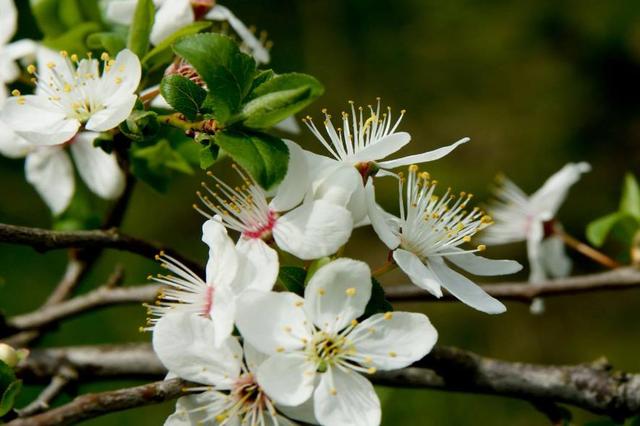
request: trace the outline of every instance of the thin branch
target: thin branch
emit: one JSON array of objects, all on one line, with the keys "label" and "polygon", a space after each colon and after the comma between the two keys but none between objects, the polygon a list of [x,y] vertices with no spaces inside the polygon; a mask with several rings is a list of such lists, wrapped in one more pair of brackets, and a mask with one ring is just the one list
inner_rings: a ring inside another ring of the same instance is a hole
[{"label": "thin branch", "polygon": [[[545,297],[567,295],[598,291],[608,291],[640,288],[640,271],[634,268],[626,267],[606,272],[576,276],[532,284],[523,282],[511,282],[495,284],[486,284],[481,286],[487,293],[501,300],[529,303],[536,297]],[[446,293],[441,299],[437,299],[429,293],[413,285],[385,286],[386,297],[391,301],[442,300],[451,301],[458,300]]]},{"label": "thin branch", "polygon": [[[375,383],[390,386],[434,389],[439,390],[504,396],[530,401],[570,404],[598,414],[608,415],[615,419],[623,419],[640,413],[640,375],[614,371],[606,362],[598,361],[593,363],[568,366],[557,366],[510,362],[483,357],[474,353],[450,347],[436,347],[428,356],[410,368],[388,372],[379,372],[370,377]],[[19,365],[18,374],[28,382],[47,380],[63,363],[72,366],[83,379],[111,377],[141,378],[162,377],[166,372],[148,344],[135,344],[119,346],[95,346],[46,349],[34,349],[28,358]]]},{"label": "thin branch", "polygon": [[152,259],[162,250],[177,259],[196,272],[200,272],[204,269],[199,263],[189,260],[172,250],[161,245],[121,233],[118,229],[78,231],[55,231],[44,229],[4,224],[0,224],[0,243],[5,243],[32,246],[36,251],[45,252],[51,250],[66,248],[98,249],[109,248],[134,253]]},{"label": "thin branch", "polygon": [[50,382],[45,389],[41,392],[37,398],[28,405],[21,409],[16,410],[19,417],[28,417],[49,409],[49,405],[62,391],[70,382],[75,381],[78,377],[77,372],[71,368],[63,364],[58,372],[52,378]]},{"label": "thin branch", "polygon": [[172,379],[114,391],[83,395],[76,398],[70,403],[38,415],[25,418],[19,418],[8,423],[7,426],[38,426],[69,425],[110,413],[143,406],[155,404],[174,399],[182,395],[185,382],[179,379]]}]

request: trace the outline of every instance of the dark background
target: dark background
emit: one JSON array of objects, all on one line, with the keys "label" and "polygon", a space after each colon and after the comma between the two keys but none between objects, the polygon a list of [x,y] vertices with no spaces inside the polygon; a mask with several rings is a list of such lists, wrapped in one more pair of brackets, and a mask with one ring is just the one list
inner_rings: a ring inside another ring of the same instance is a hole
[{"label": "dark background", "polygon": [[[558,216],[569,232],[583,239],[586,223],[615,209],[624,171],[638,171],[639,150],[640,4],[636,1],[467,1],[379,0],[273,1],[223,2],[245,21],[266,29],[274,42],[272,67],[277,71],[301,71],[313,74],[326,85],[326,94],[306,112],[319,119],[322,106],[337,114],[350,98],[360,104],[373,103],[378,95],[395,110],[408,109],[401,129],[411,132],[414,141],[403,153],[415,153],[445,145],[466,135],[473,141],[426,168],[434,177],[456,189],[475,192],[478,200],[487,200],[493,177],[502,170],[529,193],[538,188],[548,176],[570,161],[588,160],[594,168],[574,189]],[[590,361],[604,354],[619,369],[638,371],[640,291],[561,297],[548,301],[545,316],[531,316],[526,305],[509,304],[507,313],[493,318],[461,305],[434,303],[396,307],[426,312],[440,332],[439,344],[456,345],[484,355],[517,361],[566,364]],[[525,402],[504,398],[379,388],[385,425],[405,424],[464,425],[481,424],[544,425],[546,419]],[[166,194],[158,194],[142,183],[136,189],[123,229],[132,234],[161,241],[203,261],[206,252],[199,238],[202,218],[190,208],[202,173],[177,179]],[[65,252],[40,255],[29,248],[0,246],[0,306],[9,315],[37,308],[65,269]],[[136,332],[146,316],[142,307],[134,306],[94,312],[66,322],[39,342],[43,346],[139,341],[149,341],[150,335]],[[51,225],[48,210],[24,179],[23,162],[0,159],[0,222],[47,227]],[[157,270],[155,263],[118,252],[108,252],[79,290],[83,292],[105,281],[117,261],[127,266],[126,285],[143,283],[147,274]],[[86,424],[160,424],[172,409],[173,403],[103,417]],[[369,261],[373,266],[383,263],[386,252],[369,229],[357,230],[346,255]],[[523,244],[489,249],[487,256],[508,256],[525,262]],[[381,203],[390,210],[397,209],[393,184],[382,185]],[[108,382],[80,386],[79,392],[103,390],[135,383]],[[307,148],[321,152],[321,147],[306,130],[296,139]],[[598,269],[572,253],[578,274]],[[388,284],[409,282],[399,273],[382,278]],[[595,417],[575,409],[576,419],[580,424]],[[24,404],[37,389],[27,389],[22,398]],[[524,272],[515,279],[527,279]],[[27,26],[28,16],[20,17]]]}]

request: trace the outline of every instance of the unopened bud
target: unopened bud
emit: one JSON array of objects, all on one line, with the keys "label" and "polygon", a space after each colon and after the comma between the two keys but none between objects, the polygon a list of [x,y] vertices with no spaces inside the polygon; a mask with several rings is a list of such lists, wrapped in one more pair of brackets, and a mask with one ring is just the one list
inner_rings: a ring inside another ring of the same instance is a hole
[{"label": "unopened bud", "polygon": [[9,366],[10,368],[14,368],[18,363],[19,359],[17,351],[12,347],[4,343],[0,343],[0,360]]}]

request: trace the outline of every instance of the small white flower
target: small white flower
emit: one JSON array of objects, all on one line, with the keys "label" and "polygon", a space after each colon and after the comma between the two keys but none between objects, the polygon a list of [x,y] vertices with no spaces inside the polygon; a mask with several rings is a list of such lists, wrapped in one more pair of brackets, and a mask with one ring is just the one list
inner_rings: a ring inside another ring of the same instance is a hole
[{"label": "small white flower", "polygon": [[38,52],[39,73],[34,65],[28,66],[28,71],[37,77],[36,94],[22,96],[18,91],[14,91],[14,96],[6,100],[2,113],[2,118],[8,126],[27,141],[36,145],[59,145],[72,139],[82,126],[89,131],[102,132],[114,128],[128,117],[137,99],[135,93],[140,82],[141,72],[140,62],[136,55],[126,49],[120,52],[115,59],[111,59],[106,53],[102,55],[103,69],[100,73],[100,61],[90,58],[79,60],[75,54],[70,56],[65,52],[56,54],[42,47]]},{"label": "small white flower", "polygon": [[16,32],[18,15],[13,0],[0,0],[0,100],[0,105],[8,95],[7,89],[5,85],[14,81],[20,76],[20,69],[15,62],[20,59],[34,55],[37,47],[36,43],[27,39],[23,39],[9,44],[9,42]]},{"label": "small white flower", "polygon": [[304,299],[292,293],[269,293],[247,292],[239,300],[237,325],[245,341],[270,357],[258,367],[257,379],[266,393],[276,403],[294,407],[313,397],[315,417],[320,424],[336,426],[379,425],[381,417],[380,403],[371,383],[359,373],[372,373],[378,370],[391,370],[405,367],[425,356],[437,341],[437,333],[425,315],[415,313],[395,312],[374,315],[359,323],[357,319],[363,314],[371,295],[371,273],[366,263],[342,258],[325,265],[314,274],[305,290]]},{"label": "small white flower", "polygon": [[438,160],[451,152],[458,146],[469,141],[469,138],[464,138],[448,146],[420,154],[389,160],[384,160],[398,151],[410,142],[411,137],[408,133],[397,131],[405,111],[394,121],[390,107],[385,112],[381,110],[379,97],[376,108],[369,106],[367,111],[361,107],[356,110],[354,103],[350,101],[351,113],[342,112],[341,127],[335,128],[331,116],[325,109],[323,112],[325,116],[324,123],[326,138],[309,116],[303,121],[332,157],[307,153],[311,164],[310,171],[312,178],[312,185],[315,197],[329,199],[337,203],[345,203],[352,213],[357,226],[368,224],[366,204],[364,198],[364,184],[369,176],[394,174],[390,170],[401,166]]},{"label": "small white flower", "polygon": [[177,401],[176,410],[164,423],[168,426],[182,426],[206,424],[220,426],[242,425],[253,426],[276,425],[288,426],[293,424],[279,413],[274,405],[256,380],[256,369],[263,362],[264,356],[245,343],[244,352],[236,337],[226,336],[214,350],[218,337],[212,321],[198,316],[181,313],[168,315],[158,322],[153,334],[153,346],[160,360],[169,371],[170,375],[203,385],[189,388],[190,391],[202,393],[182,397]]},{"label": "small white flower", "polygon": [[[590,165],[584,162],[568,164],[549,178],[540,189],[529,197],[517,186],[504,176],[499,179],[500,186],[495,193],[495,199],[489,210],[496,223],[483,235],[483,241],[492,244],[502,244],[526,241],[530,270],[529,281],[533,283],[545,281],[549,276],[556,278],[568,276],[571,269],[571,262],[565,251],[563,241],[557,236],[545,234],[545,222],[550,224],[565,199],[571,186],[579,180],[582,174],[590,171]],[[541,312],[544,308],[541,300],[537,299],[532,305],[532,312]]]},{"label": "small white flower", "polygon": [[280,184],[273,199],[269,203],[265,191],[248,175],[234,165],[234,169],[241,175],[244,184],[240,187],[233,188],[210,174],[217,182],[215,190],[203,185],[209,195],[198,194],[204,204],[214,215],[210,214],[196,207],[200,213],[208,217],[215,215],[229,228],[242,233],[237,244],[262,252],[275,252],[265,241],[275,240],[279,248],[305,260],[315,259],[335,253],[349,238],[353,225],[350,213],[347,209],[324,200],[306,200],[300,204],[308,189],[307,161],[300,147],[291,141],[286,141],[289,149],[289,164],[286,176]]},{"label": "small white flower", "polygon": [[203,224],[203,241],[209,246],[209,257],[206,268],[206,280],[201,279],[197,274],[169,255],[162,253],[157,257],[163,267],[169,270],[174,275],[159,275],[149,278],[168,287],[160,292],[158,300],[155,305],[147,305],[149,316],[147,330],[151,330],[162,317],[172,312],[181,312],[198,315],[212,319],[215,326],[218,343],[232,332],[235,318],[237,296],[247,290],[270,291],[275,283],[278,273],[278,260],[275,251],[260,250],[240,243],[237,247],[228,235],[226,229],[219,221],[212,219]]},{"label": "small white flower", "polygon": [[[259,38],[239,19],[227,8],[211,0],[153,0],[157,9],[150,39],[153,44],[157,45],[175,32],[199,19],[218,21],[226,21],[240,38],[242,42],[241,47],[255,58],[256,62],[265,64],[270,61],[269,48],[265,33],[261,34]],[[137,0],[111,0],[106,3],[106,17],[113,22],[124,25],[130,25],[135,11]]]},{"label": "small white flower", "polygon": [[399,202],[400,208],[400,217],[393,216],[385,212],[376,204],[373,183],[369,182],[367,186],[367,198],[370,218],[374,229],[382,240],[393,252],[393,258],[397,265],[406,273],[414,284],[428,291],[437,297],[442,297],[442,286],[467,305],[484,312],[494,314],[507,310],[502,303],[490,296],[474,283],[448,266],[445,260],[470,273],[483,276],[503,275],[517,272],[523,267],[515,261],[487,259],[473,254],[486,248],[482,245],[472,250],[462,250],[459,246],[467,242],[479,231],[491,223],[491,218],[485,215],[477,208],[466,210],[472,194],[460,193],[459,197],[452,196],[450,188],[442,197],[435,194],[437,182],[432,180],[427,172],[418,173],[418,166],[411,165],[406,184],[406,202],[403,198],[403,179],[401,179]]}]

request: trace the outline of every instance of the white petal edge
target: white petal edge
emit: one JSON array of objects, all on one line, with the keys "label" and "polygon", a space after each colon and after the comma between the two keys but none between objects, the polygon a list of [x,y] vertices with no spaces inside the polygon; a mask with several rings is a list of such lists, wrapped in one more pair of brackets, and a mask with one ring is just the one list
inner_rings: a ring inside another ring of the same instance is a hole
[{"label": "white petal edge", "polygon": [[411,140],[410,134],[406,132],[397,132],[389,135],[372,144],[369,145],[360,151],[350,159],[354,162],[364,162],[377,161],[386,157],[398,151],[408,144]]},{"label": "white petal edge", "polygon": [[75,185],[73,167],[70,159],[67,153],[62,148],[54,147],[39,147],[37,150],[28,155],[25,162],[25,166],[26,180],[33,185],[55,216],[61,213],[69,206],[75,190]]},{"label": "white petal edge", "polygon": [[305,354],[301,353],[285,353],[272,355],[262,363],[258,369],[257,378],[257,382],[272,400],[279,404],[295,406],[304,402],[309,399],[313,392],[316,366],[312,363],[308,361]]},{"label": "white petal edge", "polygon": [[451,248],[446,250],[455,254],[449,256],[445,256],[447,260],[462,269],[472,274],[480,276],[492,276],[512,274],[522,270],[522,265],[516,261],[499,259],[490,259],[470,253],[464,253],[463,250],[456,248]]},{"label": "white petal edge", "polygon": [[125,175],[118,163],[115,154],[109,154],[93,145],[94,140],[100,135],[98,133],[88,132],[82,132],[77,135],[71,144],[70,149],[80,176],[92,192],[104,199],[112,200],[118,198],[123,192],[125,188]]},{"label": "white petal edge", "polygon": [[235,280],[239,266],[239,260],[235,245],[232,239],[228,236],[226,228],[216,219],[209,219],[203,224],[202,231],[202,241],[206,243],[209,247],[209,258],[206,267],[206,282],[218,286],[231,286]]},{"label": "white petal edge", "polygon": [[433,273],[422,261],[420,258],[413,253],[403,249],[397,249],[393,251],[393,259],[400,268],[410,279],[415,285],[427,291],[438,298],[442,297],[441,282]]},{"label": "white petal edge", "polygon": [[262,240],[253,238],[251,239],[240,237],[236,245],[238,255],[240,263],[238,270],[238,276],[234,281],[234,289],[239,293],[248,289],[262,291],[270,291],[273,287],[276,281],[279,271],[279,262],[277,252]]},{"label": "white petal edge", "polygon": [[394,250],[400,245],[399,226],[397,219],[390,214],[384,211],[375,201],[375,189],[372,180],[369,180],[365,188],[365,193],[367,204],[368,216],[374,230],[380,239],[390,250]]},{"label": "white petal edge", "polygon": [[413,164],[419,164],[437,160],[447,155],[460,145],[469,142],[471,138],[465,137],[450,145],[420,154],[412,155],[394,160],[390,160],[376,163],[382,168],[387,169],[391,169],[403,166],[407,166]]},{"label": "white petal edge", "polygon": [[309,184],[308,165],[306,157],[302,148],[294,142],[285,139],[284,141],[288,148],[289,154],[288,168],[285,176],[278,188],[275,196],[270,203],[270,207],[277,212],[283,212],[291,209],[301,203],[308,189]]}]

